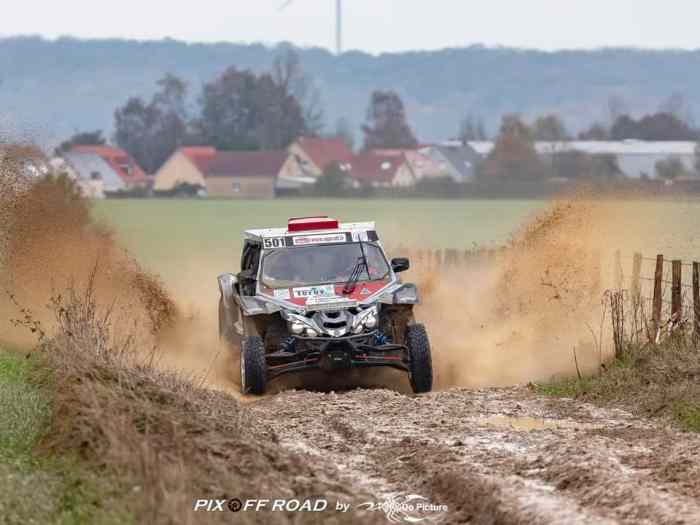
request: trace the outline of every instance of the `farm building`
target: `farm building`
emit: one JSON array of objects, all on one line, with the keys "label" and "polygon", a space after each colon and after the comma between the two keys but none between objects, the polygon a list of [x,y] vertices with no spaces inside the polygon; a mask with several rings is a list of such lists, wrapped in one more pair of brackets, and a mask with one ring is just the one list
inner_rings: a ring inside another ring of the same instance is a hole
[{"label": "farm building", "polygon": [[187,189],[206,188],[205,180],[209,163],[217,154],[217,150],[212,147],[181,147],[173,153],[155,174],[154,192],[170,192]]},{"label": "farm building", "polygon": [[426,178],[435,178],[447,175],[447,168],[434,160],[429,153],[430,146],[425,146],[418,150],[412,149],[376,149],[372,150],[372,154],[388,157],[402,157],[411,172],[413,176],[413,181],[409,184],[406,178],[403,179],[405,185],[413,185],[417,181]]},{"label": "farm building", "polygon": [[[626,176],[632,178],[638,178],[646,176],[652,178],[656,176],[656,163],[662,160],[673,159],[679,159],[688,171],[694,171],[696,142],[624,140],[626,141],[580,141],[558,142],[535,142],[536,151],[545,159],[551,158],[558,153],[577,151],[591,155],[610,155],[615,157],[622,173]],[[487,156],[493,148],[494,142],[482,141],[480,142],[469,142],[469,145],[483,157]]]},{"label": "farm building", "polygon": [[246,198],[271,198],[275,196],[275,188],[277,179],[288,157],[287,153],[282,151],[254,151],[250,152],[218,152],[214,158],[208,163],[207,172],[205,179],[207,195],[211,197]]},{"label": "farm building", "polygon": [[156,173],[154,187],[155,192],[163,194],[192,194],[200,191],[210,197],[247,198],[260,198],[275,197],[277,181],[289,156],[285,151],[254,151],[232,152],[218,151],[211,147],[184,147],[177,150]]},{"label": "farm building", "polygon": [[278,180],[278,188],[291,190],[300,188],[314,183],[328,165],[335,162],[343,164],[349,162],[354,154],[341,138],[317,138],[301,137],[288,147],[289,157]]},{"label": "farm building", "polygon": [[458,144],[460,145],[446,145],[428,146],[421,150],[427,156],[438,166],[438,170],[442,176],[449,176],[454,181],[458,183],[473,182],[476,176],[476,169],[482,157],[472,146]]},{"label": "farm building", "polygon": [[55,171],[65,173],[76,182],[83,195],[89,198],[104,198],[109,191],[116,193],[125,190],[125,184],[111,166],[99,156],[93,153],[67,152],[61,157],[52,160]]},{"label": "farm building", "polygon": [[[101,145],[75,145],[70,149],[69,153],[94,155],[98,157],[107,164],[120,179],[123,184],[123,189],[127,191],[147,187],[149,183],[148,178],[143,170],[128,153],[121,149],[111,146]],[[89,178],[94,174],[81,172],[80,176]],[[106,187],[104,191],[110,191]]]},{"label": "farm building", "polygon": [[382,154],[372,151],[355,156],[348,164],[351,177],[353,181],[353,185],[357,187],[367,185],[374,187],[409,187],[415,185],[416,178],[409,165],[404,154]]}]

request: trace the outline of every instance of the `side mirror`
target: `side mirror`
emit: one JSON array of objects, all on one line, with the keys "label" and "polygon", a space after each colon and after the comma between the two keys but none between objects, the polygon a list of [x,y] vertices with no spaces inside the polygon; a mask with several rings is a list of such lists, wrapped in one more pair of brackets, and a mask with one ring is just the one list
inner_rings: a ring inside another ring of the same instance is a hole
[{"label": "side mirror", "polygon": [[392,269],[394,273],[398,273],[406,271],[410,268],[410,263],[408,258],[394,258],[391,262]]}]

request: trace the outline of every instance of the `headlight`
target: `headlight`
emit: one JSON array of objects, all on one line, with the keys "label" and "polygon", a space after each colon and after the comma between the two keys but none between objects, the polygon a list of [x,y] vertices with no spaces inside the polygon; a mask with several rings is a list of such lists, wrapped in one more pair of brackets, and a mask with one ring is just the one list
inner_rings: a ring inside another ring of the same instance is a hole
[{"label": "headlight", "polygon": [[295,321],[290,324],[290,330],[293,334],[297,335],[301,334],[304,331],[305,325],[297,321]]},{"label": "headlight", "polygon": [[371,329],[376,327],[378,323],[377,318],[378,310],[377,306],[373,306],[362,311],[356,315],[353,321],[352,329],[353,333],[358,334],[362,332],[364,328]]},{"label": "headlight", "polygon": [[306,329],[306,334],[308,337],[312,337],[314,338],[318,336],[318,334],[316,331],[316,330],[309,328]]}]

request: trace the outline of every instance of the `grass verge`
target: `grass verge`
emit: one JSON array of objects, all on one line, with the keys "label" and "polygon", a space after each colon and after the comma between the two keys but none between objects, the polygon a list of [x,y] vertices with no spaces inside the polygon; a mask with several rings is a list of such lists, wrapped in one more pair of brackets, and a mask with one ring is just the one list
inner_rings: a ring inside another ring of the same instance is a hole
[{"label": "grass verge", "polygon": [[37,366],[36,358],[29,359],[20,354],[0,350],[0,494],[0,522],[11,524],[129,523],[134,521],[127,512],[118,510],[118,506],[109,504],[114,500],[105,481],[100,479],[76,458],[69,455],[41,454],[34,453],[47,428],[51,409],[51,397],[50,390],[36,382]]},{"label": "grass verge", "polygon": [[603,405],[622,404],[635,414],[651,417],[668,417],[684,430],[700,433],[700,349],[685,339],[669,340],[660,345],[648,345],[629,346],[623,356],[606,365],[598,376],[578,379],[563,379],[544,384],[535,385],[535,390],[542,394],[559,397],[571,397]]}]

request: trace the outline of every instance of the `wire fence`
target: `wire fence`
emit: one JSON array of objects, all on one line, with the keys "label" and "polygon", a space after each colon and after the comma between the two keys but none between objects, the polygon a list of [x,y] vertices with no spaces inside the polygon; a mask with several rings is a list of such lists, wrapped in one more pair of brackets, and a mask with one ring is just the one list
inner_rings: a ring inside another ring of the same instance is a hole
[{"label": "wire fence", "polygon": [[[613,272],[613,286],[607,293],[612,314],[621,316],[613,326],[623,330],[614,337],[620,344],[631,341],[638,343],[644,339],[656,343],[671,333],[682,333],[692,336],[696,343],[700,342],[700,263],[696,261],[685,261],[666,258],[663,254],[653,258],[641,254],[623,255],[618,250],[615,254]],[[440,270],[452,268],[470,268],[478,264],[488,264],[502,253],[502,248],[483,249],[479,248],[462,250],[452,249],[413,249],[397,246],[389,249],[389,253],[410,258],[412,268],[419,270]],[[596,272],[604,272],[604,268],[598,260]],[[604,282],[602,274],[597,282]]]},{"label": "wire fence", "polygon": [[617,306],[622,333],[616,335],[616,352],[618,339],[622,342],[628,339],[639,343],[643,337],[655,343],[672,334],[691,335],[696,345],[700,339],[700,264],[696,261],[689,262],[676,259],[669,259],[660,253],[656,258],[645,257],[638,252],[630,258],[616,252],[614,266],[614,288],[611,292],[611,306],[614,310]]}]

